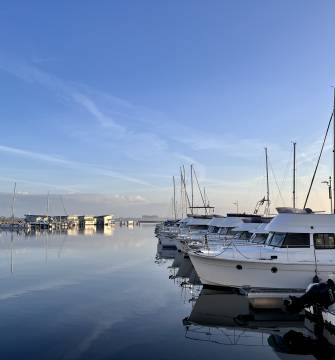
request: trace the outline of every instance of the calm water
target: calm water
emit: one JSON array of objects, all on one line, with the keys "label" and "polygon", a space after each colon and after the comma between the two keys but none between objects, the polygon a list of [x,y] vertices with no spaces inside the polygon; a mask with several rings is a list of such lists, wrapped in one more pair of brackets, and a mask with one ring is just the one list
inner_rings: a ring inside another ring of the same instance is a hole
[{"label": "calm water", "polygon": [[283,318],[281,314],[255,311],[251,314],[244,297],[231,293],[203,289],[197,284],[198,280],[189,261],[173,251],[157,249],[157,240],[154,236],[152,226],[144,226],[131,229],[117,227],[104,233],[97,233],[87,230],[86,235],[77,233],[40,235],[15,235],[0,233],[0,274],[1,278],[0,309],[0,359],[121,359],[202,359],[206,358],[245,359],[315,359],[311,356],[290,355],[277,351],[280,337],[290,330],[303,331],[304,323],[296,319]]}]

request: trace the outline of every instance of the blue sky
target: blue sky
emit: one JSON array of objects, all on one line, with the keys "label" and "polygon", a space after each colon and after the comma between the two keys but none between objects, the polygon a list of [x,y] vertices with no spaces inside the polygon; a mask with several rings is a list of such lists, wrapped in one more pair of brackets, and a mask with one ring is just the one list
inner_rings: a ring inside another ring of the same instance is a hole
[{"label": "blue sky", "polygon": [[[18,197],[18,213],[43,210],[43,199],[47,192],[67,196],[67,206],[74,213],[100,210],[134,214],[146,212],[168,213],[171,194],[171,175],[177,175],[179,166],[194,163],[201,179],[219,212],[234,210],[233,202],[238,199],[242,209],[251,210],[264,191],[264,146],[268,146],[271,164],[281,191],[280,196],[272,174],[271,185],[274,205],[290,205],[290,165],[292,139],[298,142],[298,201],[303,201],[324,130],[332,108],[332,90],[330,86],[335,84],[334,1],[259,1],[190,1],[124,1],[111,1],[3,2],[0,6],[0,114],[2,134],[0,144],[1,167],[0,190],[4,196],[11,191],[13,180],[17,181],[22,198]],[[312,207],[325,209],[328,205],[326,189],[319,183],[331,173],[329,143],[311,200]],[[5,200],[0,210],[4,213],[9,209]]]}]

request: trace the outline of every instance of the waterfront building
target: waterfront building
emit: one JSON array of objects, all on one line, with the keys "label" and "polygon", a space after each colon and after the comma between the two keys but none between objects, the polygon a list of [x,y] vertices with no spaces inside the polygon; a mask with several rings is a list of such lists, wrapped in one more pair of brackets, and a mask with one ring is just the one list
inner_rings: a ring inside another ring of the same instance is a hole
[{"label": "waterfront building", "polygon": [[104,215],[96,216],[96,225],[99,227],[109,226],[112,225],[113,221],[113,215],[109,214],[111,215]]},{"label": "waterfront building", "polygon": [[79,222],[79,227],[83,228],[87,226],[95,226],[97,222],[97,220],[95,216],[89,215],[81,215],[83,216],[78,216]]}]

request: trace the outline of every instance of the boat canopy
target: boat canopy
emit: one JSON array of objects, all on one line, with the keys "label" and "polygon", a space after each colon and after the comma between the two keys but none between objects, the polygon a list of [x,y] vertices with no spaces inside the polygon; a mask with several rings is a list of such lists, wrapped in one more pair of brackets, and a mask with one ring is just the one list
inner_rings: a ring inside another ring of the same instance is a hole
[{"label": "boat canopy", "polygon": [[259,226],[255,229],[254,233],[257,234],[268,234],[268,230],[267,229],[268,223],[262,223],[257,225]]},{"label": "boat canopy", "polygon": [[222,216],[218,217],[219,216],[214,216],[211,220],[208,225],[214,227],[219,227],[217,228],[223,227],[224,220],[226,219],[226,218]]},{"label": "boat canopy", "polygon": [[252,234],[254,233],[257,228],[258,228],[260,224],[258,223],[246,223],[244,222],[242,223],[236,227],[235,226],[232,230],[235,232],[248,232]]},{"label": "boat canopy", "polygon": [[292,233],[335,233],[335,215],[331,214],[300,213],[280,213],[267,225],[266,230],[269,232]]},{"label": "boat canopy", "polygon": [[186,224],[186,226],[192,226],[205,225],[209,225],[212,219],[210,218],[198,217],[194,217],[196,218],[188,218],[188,220]]},{"label": "boat canopy", "polygon": [[178,221],[179,224],[183,224],[187,223],[190,219],[189,217],[185,218],[184,218]]},{"label": "boat canopy", "polygon": [[[214,225],[211,223],[208,225],[224,228],[233,228],[238,226],[243,223],[243,217],[227,217],[223,218],[217,218],[216,221],[216,225]],[[214,220],[213,218],[212,222]]]}]

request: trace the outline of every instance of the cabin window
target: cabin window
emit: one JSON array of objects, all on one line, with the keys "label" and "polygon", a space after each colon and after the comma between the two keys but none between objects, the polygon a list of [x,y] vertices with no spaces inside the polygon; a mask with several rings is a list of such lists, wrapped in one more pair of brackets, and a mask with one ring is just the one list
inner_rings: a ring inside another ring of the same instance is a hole
[{"label": "cabin window", "polygon": [[191,227],[190,225],[190,230],[208,230],[208,225],[192,225]]},{"label": "cabin window", "polygon": [[285,237],[282,247],[295,248],[306,248],[310,247],[310,235],[307,233],[287,233]]},{"label": "cabin window", "polygon": [[223,228],[225,227],[221,228],[220,228],[218,232],[220,235],[225,235],[227,230],[227,228]]},{"label": "cabin window", "polygon": [[213,234],[218,233],[218,232],[220,228],[215,226],[212,226],[210,230],[208,231]]},{"label": "cabin window", "polygon": [[320,234],[315,234],[313,235],[314,241],[314,245],[315,249],[335,249],[335,235],[332,233],[318,233]]},{"label": "cabin window", "polygon": [[269,240],[269,244],[270,246],[281,247],[282,243],[285,238],[286,234],[284,233],[274,233],[270,239]]},{"label": "cabin window", "polygon": [[233,231],[233,228],[226,228],[225,236],[226,235],[234,235],[237,233]]},{"label": "cabin window", "polygon": [[305,233],[274,233],[269,236],[269,237],[267,241],[267,245],[274,246],[274,247],[295,248],[308,248],[310,245],[310,241],[309,234]]},{"label": "cabin window", "polygon": [[246,232],[241,232],[239,236],[239,239],[244,240],[249,240],[251,236],[251,234],[249,232],[245,231]]}]

